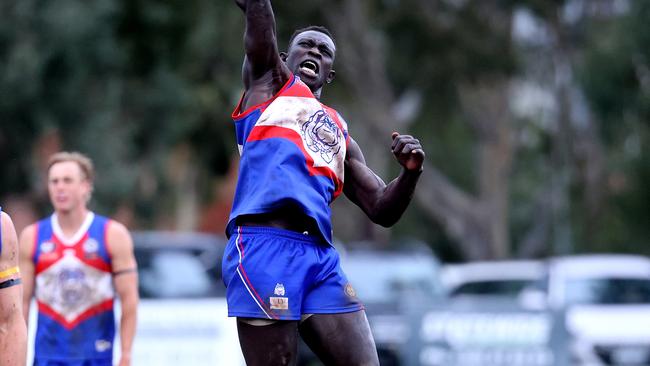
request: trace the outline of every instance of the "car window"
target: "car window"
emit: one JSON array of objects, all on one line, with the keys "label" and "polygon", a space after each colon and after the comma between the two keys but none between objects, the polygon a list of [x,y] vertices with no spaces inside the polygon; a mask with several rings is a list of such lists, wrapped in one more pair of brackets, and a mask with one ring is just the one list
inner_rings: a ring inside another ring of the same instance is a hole
[{"label": "car window", "polygon": [[524,288],[532,287],[534,281],[513,279],[511,280],[500,280],[478,281],[465,283],[452,290],[451,295],[486,295],[509,296],[518,296]]},{"label": "car window", "polygon": [[135,253],[138,264],[140,294],[142,298],[190,298],[223,296],[225,289],[221,281],[220,274],[215,268],[221,260],[214,255],[207,259],[205,255],[211,253],[202,250],[186,248],[136,248]]},{"label": "car window", "polygon": [[577,279],[567,281],[565,296],[568,304],[646,304],[650,303],[650,279],[642,278],[597,278],[595,279]]},{"label": "car window", "polygon": [[442,296],[442,288],[439,284],[437,268],[435,262],[430,261],[396,257],[392,258],[376,258],[369,257],[348,258],[344,264],[343,268],[359,297],[365,302],[393,302],[411,299],[424,298],[430,300],[436,299]]}]

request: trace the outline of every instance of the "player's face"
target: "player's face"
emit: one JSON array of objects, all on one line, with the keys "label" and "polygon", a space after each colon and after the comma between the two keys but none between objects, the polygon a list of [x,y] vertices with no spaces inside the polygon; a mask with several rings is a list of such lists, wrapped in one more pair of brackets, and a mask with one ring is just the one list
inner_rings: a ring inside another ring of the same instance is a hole
[{"label": "player's face", "polygon": [[85,207],[91,189],[89,181],[86,178],[81,168],[76,162],[70,161],[64,161],[52,165],[48,173],[48,190],[51,202],[56,212],[68,212],[76,209],[80,207]]},{"label": "player's face", "polygon": [[332,80],[334,76],[334,72],[332,68],[336,51],[335,45],[331,38],[322,32],[310,30],[301,33],[296,36],[289,47],[286,61],[288,68],[310,87],[312,91],[318,90],[327,82]]}]

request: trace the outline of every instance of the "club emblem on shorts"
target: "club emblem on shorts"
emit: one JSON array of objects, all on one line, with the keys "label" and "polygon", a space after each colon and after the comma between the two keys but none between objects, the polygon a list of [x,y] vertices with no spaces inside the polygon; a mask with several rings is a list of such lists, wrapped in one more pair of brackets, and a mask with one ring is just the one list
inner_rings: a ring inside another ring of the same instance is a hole
[{"label": "club emblem on shorts", "polygon": [[301,130],[303,138],[309,150],[315,153],[319,153],[325,162],[331,163],[334,157],[341,149],[340,141],[341,135],[339,127],[329,116],[325,111],[321,109],[312,115],[302,126]]},{"label": "club emblem on shorts", "polygon": [[270,297],[270,308],[276,310],[288,310],[289,304],[288,305],[289,299],[286,297],[284,297],[285,293],[285,286],[281,283],[277,283],[274,290],[274,297]]},{"label": "club emblem on shorts", "polygon": [[345,286],[344,290],[347,296],[352,297],[356,297],[356,292],[350,283],[347,283]]},{"label": "club emblem on shorts", "polygon": [[285,289],[283,284],[281,283],[277,283],[274,290],[274,294],[277,296],[284,296],[285,294]]}]

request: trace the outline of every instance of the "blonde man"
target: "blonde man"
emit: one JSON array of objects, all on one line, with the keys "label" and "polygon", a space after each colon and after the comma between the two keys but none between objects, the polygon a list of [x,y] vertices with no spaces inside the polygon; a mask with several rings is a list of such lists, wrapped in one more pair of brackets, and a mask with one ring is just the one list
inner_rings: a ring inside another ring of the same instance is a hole
[{"label": "blonde man", "polygon": [[136,264],[131,236],[122,224],[91,212],[87,206],[93,190],[94,169],[91,160],[80,153],[60,152],[50,158],[47,170],[47,183],[49,196],[54,210],[52,215],[27,227],[20,236],[21,256],[21,266],[24,282],[24,309],[27,318],[31,298],[35,296],[38,307],[38,315],[34,355],[34,365],[61,366],[112,366],[113,345],[115,332],[113,305],[116,292],[120,299],[122,315],[120,325],[121,353],[120,366],[130,366],[131,348],[135,332],[138,297]]},{"label": "blonde man", "polygon": [[26,327],[22,315],[22,307],[21,298],[22,292],[20,273],[18,267],[18,246],[16,232],[10,217],[0,209],[0,366],[25,366],[26,348]]}]

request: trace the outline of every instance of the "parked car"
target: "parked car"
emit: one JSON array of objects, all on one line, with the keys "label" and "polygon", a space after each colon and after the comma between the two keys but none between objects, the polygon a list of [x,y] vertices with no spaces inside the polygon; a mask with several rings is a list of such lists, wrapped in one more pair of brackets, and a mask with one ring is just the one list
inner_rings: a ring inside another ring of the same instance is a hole
[{"label": "parked car", "polygon": [[[416,250],[392,251],[362,250],[349,250],[341,255],[342,267],[358,296],[364,304],[382,366],[406,365],[407,352],[416,352],[408,341],[416,330],[413,326],[411,308],[428,304],[434,304],[444,301],[444,291],[439,279],[440,263],[428,248],[421,248]],[[303,344],[301,348],[301,365],[321,365]]]},{"label": "parked car", "polygon": [[549,261],[548,275],[538,290],[545,294],[545,305],[552,309],[565,309],[566,329],[571,337],[570,350],[576,365],[650,365],[650,258],[634,255],[613,255],[583,255],[554,258]]},{"label": "parked car", "polygon": [[442,269],[442,281],[450,297],[443,306],[433,307],[423,315],[417,340],[422,344],[419,356],[414,364],[430,366],[562,366],[563,356],[555,351],[554,345],[561,343],[562,336],[557,319],[550,311],[524,308],[519,303],[519,296],[529,287],[543,279],[546,271],[544,262],[532,260],[497,260],[444,265]]},{"label": "parked car", "polygon": [[545,274],[545,266],[542,261],[528,260],[504,260],[502,261],[484,261],[445,265],[442,270],[442,281],[451,297],[468,296],[501,296],[515,298],[525,289],[543,278]]}]

